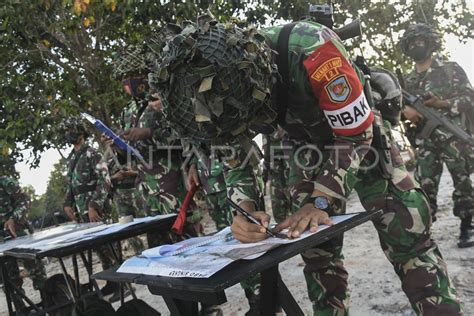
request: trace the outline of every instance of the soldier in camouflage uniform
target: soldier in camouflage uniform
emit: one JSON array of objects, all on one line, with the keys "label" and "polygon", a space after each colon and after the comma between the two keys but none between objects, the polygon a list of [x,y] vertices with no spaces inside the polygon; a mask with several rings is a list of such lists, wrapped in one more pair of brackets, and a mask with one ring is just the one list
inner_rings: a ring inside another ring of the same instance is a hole
[{"label": "soldier in camouflage uniform", "polygon": [[[0,176],[0,239],[4,239],[2,236],[10,236],[13,238],[20,236],[26,235],[25,228],[26,216],[29,204],[28,197],[22,190],[17,181],[12,178],[4,176]],[[41,260],[22,260],[24,266],[33,282],[33,287],[41,292],[47,277],[44,266]],[[6,262],[4,266],[10,281],[16,287],[21,289],[23,283],[16,259],[10,258]],[[16,296],[12,299],[18,312],[24,306],[21,301]]]},{"label": "soldier in camouflage uniform", "polygon": [[[67,172],[68,184],[66,190],[64,206],[64,211],[70,219],[76,222],[98,222],[105,221],[110,218],[110,206],[109,195],[111,188],[111,182],[106,161],[102,159],[102,155],[95,149],[89,146],[86,141],[89,135],[81,122],[81,118],[69,118],[62,123],[60,128],[63,132],[66,142],[73,145],[73,149],[67,159]],[[109,247],[104,246],[95,249],[104,270],[113,266],[113,255]],[[115,292],[119,291],[119,286],[115,283],[110,282],[101,290],[104,296],[109,295]]]},{"label": "soldier in camouflage uniform", "polygon": [[[120,133],[124,133],[131,128],[137,127],[139,119],[143,113],[147,105],[143,100],[144,94],[146,90],[146,84],[143,79],[148,71],[144,59],[142,58],[143,52],[141,46],[129,46],[121,52],[114,62],[114,76],[123,83],[124,90],[131,98],[127,105],[122,111],[119,122]],[[111,173],[111,177],[113,188],[113,198],[118,210],[119,216],[126,216],[131,215],[135,217],[141,217],[145,215],[146,211],[146,202],[142,191],[137,188],[138,175],[137,163],[133,160],[127,161],[126,155],[122,152],[118,150],[116,155],[116,159],[112,159]],[[138,237],[128,239],[128,241],[137,254],[144,249],[144,245]]]},{"label": "soldier in camouflage uniform", "polygon": [[[138,149],[148,161],[146,165],[140,163],[138,167],[139,171],[139,187],[147,205],[147,212],[151,215],[167,214],[178,212],[186,194],[181,167],[183,162],[182,151],[175,133],[168,127],[161,111],[159,99],[148,94],[148,85],[144,74],[148,72],[146,49],[142,46],[126,53],[120,63],[117,63],[116,72],[131,74],[135,75],[125,80],[124,83],[134,102],[143,114],[139,115],[135,126],[124,131],[123,137]],[[149,247],[153,247],[178,240],[177,236],[171,233],[151,233],[147,235]],[[192,217],[188,217],[185,232],[195,236],[200,234],[202,228],[199,223],[201,216],[196,209]],[[196,208],[193,203],[190,208]]]},{"label": "soldier in camouflage uniform", "polygon": [[[212,160],[205,157],[201,156],[199,160],[193,162],[190,168],[188,181],[195,183],[202,187],[205,194],[206,200],[210,208],[210,215],[215,223],[218,231],[232,224],[233,218],[232,210],[227,200],[227,193],[224,175],[224,165],[217,159]],[[240,283],[249,302],[250,308],[256,310],[259,299],[258,295],[260,287],[260,274],[255,274]],[[191,186],[190,182],[187,186]]]},{"label": "soldier in camouflage uniform", "polygon": [[280,223],[290,215],[291,203],[291,198],[288,184],[289,174],[289,165],[290,155],[292,151],[292,144],[287,135],[282,129],[279,129],[270,135],[265,135],[263,138],[264,162],[265,172],[267,172],[270,180],[270,191],[271,205],[273,216],[276,222]]},{"label": "soldier in camouflage uniform", "polygon": [[[308,21],[301,21],[285,27],[288,32],[288,99],[286,112],[279,111],[280,124],[296,142],[290,172],[290,181],[294,213],[275,228],[277,232],[289,227],[288,235],[293,238],[298,237],[307,228],[314,232],[319,224],[330,224],[329,215],[345,213],[345,201],[354,187],[358,192],[363,206],[370,211],[382,209],[386,212],[374,222],[385,253],[401,280],[403,289],[417,314],[461,315],[461,305],[447,274],[447,270],[436,243],[431,239],[429,205],[421,191],[405,169],[396,147],[392,143],[390,153],[394,168],[389,179],[383,177],[378,167],[362,168],[376,160],[370,146],[373,138],[373,124],[375,119],[379,129],[389,137],[390,131],[368,106],[363,89],[363,76],[348,60],[346,51],[335,33],[319,24]],[[266,226],[270,217],[262,211],[252,166],[248,163],[248,152],[252,150],[252,132],[265,131],[265,124],[275,111],[270,96],[274,68],[270,59],[270,51],[263,41],[263,37],[253,30],[243,31],[231,25],[214,24],[202,17],[194,31],[189,25],[176,37],[168,43],[159,68],[150,79],[160,92],[166,117],[182,137],[187,138],[204,148],[225,143],[233,147],[218,150],[225,158],[225,178],[229,197],[255,216]],[[342,237],[302,253],[306,266],[304,271],[315,315],[348,315],[347,272],[344,267],[341,253]],[[237,214],[231,227],[235,238],[243,242],[253,242],[267,238],[264,230]],[[266,38],[275,46],[284,26],[277,26],[262,30]],[[283,99],[274,94],[276,102]]]},{"label": "soldier in camouflage uniform", "polygon": [[[425,96],[424,106],[433,108],[441,115],[449,118],[454,123],[463,128],[467,127],[465,123],[473,113],[474,101],[474,92],[464,71],[457,63],[444,61],[431,55],[441,47],[439,34],[430,26],[423,24],[417,24],[409,27],[404,34],[400,43],[401,50],[416,62],[415,69],[406,77],[406,88],[411,94]],[[474,246],[474,241],[469,230],[474,212],[474,193],[470,177],[469,162],[469,157],[473,152],[472,147],[460,141],[441,127],[433,132],[427,139],[416,138],[419,151],[415,176],[428,196],[434,219],[437,208],[437,193],[444,162],[451,174],[454,185],[453,199],[454,203],[453,213],[461,219],[460,235],[458,247],[467,247]],[[414,108],[407,106],[404,111],[405,116],[417,125],[415,133],[423,128],[422,117]]]}]

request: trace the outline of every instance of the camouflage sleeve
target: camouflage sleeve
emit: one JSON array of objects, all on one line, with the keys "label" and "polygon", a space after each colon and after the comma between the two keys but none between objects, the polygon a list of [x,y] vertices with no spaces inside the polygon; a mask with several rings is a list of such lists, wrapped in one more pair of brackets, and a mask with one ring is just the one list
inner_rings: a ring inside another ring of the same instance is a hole
[{"label": "camouflage sleeve", "polygon": [[69,183],[69,178],[67,184],[64,202],[63,206],[66,207],[72,207],[74,203],[74,197],[72,192],[71,187]]},{"label": "camouflage sleeve", "polygon": [[360,164],[368,150],[372,139],[372,123],[374,119],[374,114],[370,108],[365,97],[362,84],[356,71],[346,57],[345,50],[338,41],[328,41],[320,46],[303,62],[307,73],[312,92],[318,101],[319,108],[323,111],[329,126],[332,130],[335,141],[329,148],[323,148],[330,151],[330,158],[325,163],[315,182],[315,189],[335,198],[345,200],[355,185]]},{"label": "camouflage sleeve", "polygon": [[346,137],[337,137],[333,145],[330,149],[330,157],[324,165],[322,171],[316,179],[314,189],[322,192],[337,199],[344,200],[347,198],[357,182],[357,175],[360,164],[368,150],[372,139],[372,126],[369,126],[366,130],[356,136]]},{"label": "camouflage sleeve", "polygon": [[12,206],[12,211],[11,218],[16,219],[14,220],[19,220],[25,216],[27,212],[28,208],[29,200],[27,194],[23,192],[17,181],[9,178],[5,184],[5,189],[10,199]]},{"label": "camouflage sleeve", "polygon": [[260,206],[260,200],[261,194],[257,182],[257,176],[255,173],[255,167],[261,159],[261,154],[257,146],[251,139],[244,136],[239,136],[227,147],[217,151],[220,157],[224,167],[224,176],[228,197],[237,203],[248,201],[254,202],[256,206]]},{"label": "camouflage sleeve", "polygon": [[71,182],[71,178],[70,173],[73,171],[69,170],[70,167],[69,166],[70,159],[73,159],[71,155],[69,155],[66,161],[67,167],[68,168],[66,179],[67,177],[67,185],[64,200],[63,207],[72,207],[74,204],[74,196],[72,190],[70,180]]},{"label": "camouflage sleeve", "polygon": [[91,151],[91,155],[89,156],[90,164],[97,179],[96,186],[95,190],[89,202],[88,208],[89,206],[97,210],[103,210],[105,204],[108,198],[109,193],[111,189],[111,182],[108,169],[107,162],[102,159],[102,155],[96,151]]},{"label": "camouflage sleeve", "polygon": [[457,63],[454,62],[450,65],[452,69],[450,71],[452,74],[452,91],[450,94],[451,97],[446,100],[449,102],[451,113],[456,115],[462,112],[466,112],[474,107],[474,91],[465,72]]}]

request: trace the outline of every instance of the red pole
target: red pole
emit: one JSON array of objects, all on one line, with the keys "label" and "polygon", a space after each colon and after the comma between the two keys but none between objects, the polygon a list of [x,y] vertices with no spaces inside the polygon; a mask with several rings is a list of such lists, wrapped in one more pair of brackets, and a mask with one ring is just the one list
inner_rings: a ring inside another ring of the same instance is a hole
[{"label": "red pole", "polygon": [[189,190],[186,195],[177,217],[172,227],[172,231],[178,235],[182,235],[183,233],[184,225],[186,220],[187,210],[190,203],[196,191],[197,187],[198,186],[194,183],[193,182]]}]

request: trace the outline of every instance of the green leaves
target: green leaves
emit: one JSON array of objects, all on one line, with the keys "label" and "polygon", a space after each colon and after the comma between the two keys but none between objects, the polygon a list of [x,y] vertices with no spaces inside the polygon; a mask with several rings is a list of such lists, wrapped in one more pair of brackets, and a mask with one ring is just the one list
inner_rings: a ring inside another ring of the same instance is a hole
[{"label": "green leaves", "polygon": [[[237,17],[259,25],[269,23],[296,20],[307,14],[308,2],[303,0],[281,1],[268,0],[234,1],[158,1],[106,0],[102,1],[86,0],[41,0],[21,1],[5,0],[0,5],[0,146],[10,148],[14,157],[18,157],[20,148],[31,148],[36,155],[31,162],[35,166],[42,151],[51,146],[61,146],[62,142],[56,129],[62,119],[86,110],[110,125],[127,102],[120,83],[111,77],[113,53],[125,43],[137,43],[142,41],[166,23],[187,20],[196,21],[196,17],[210,9],[213,15],[223,23]],[[424,22],[425,18],[442,32],[448,32],[458,36],[461,40],[473,37],[473,13],[468,9],[465,1],[439,3],[435,0],[417,1],[393,1],[343,0],[335,2],[335,27],[339,27],[358,17],[362,20],[363,38],[346,42],[349,53],[363,50],[369,61],[392,70],[400,65],[405,72],[412,64],[401,54],[396,45],[404,29],[411,23]],[[203,84],[204,91],[211,82]]]}]

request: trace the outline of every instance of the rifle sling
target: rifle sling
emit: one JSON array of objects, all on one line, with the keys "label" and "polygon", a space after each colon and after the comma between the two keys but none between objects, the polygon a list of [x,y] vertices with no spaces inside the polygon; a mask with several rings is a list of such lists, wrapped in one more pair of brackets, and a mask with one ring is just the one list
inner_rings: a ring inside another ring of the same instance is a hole
[{"label": "rifle sling", "polygon": [[287,110],[288,106],[289,94],[289,66],[288,62],[289,44],[289,37],[292,30],[295,27],[296,23],[291,23],[284,25],[279,34],[277,42],[276,47],[272,47],[278,54],[277,58],[277,62],[278,70],[281,76],[281,80],[278,80],[276,85],[277,101],[277,121],[280,125],[284,125]]}]

